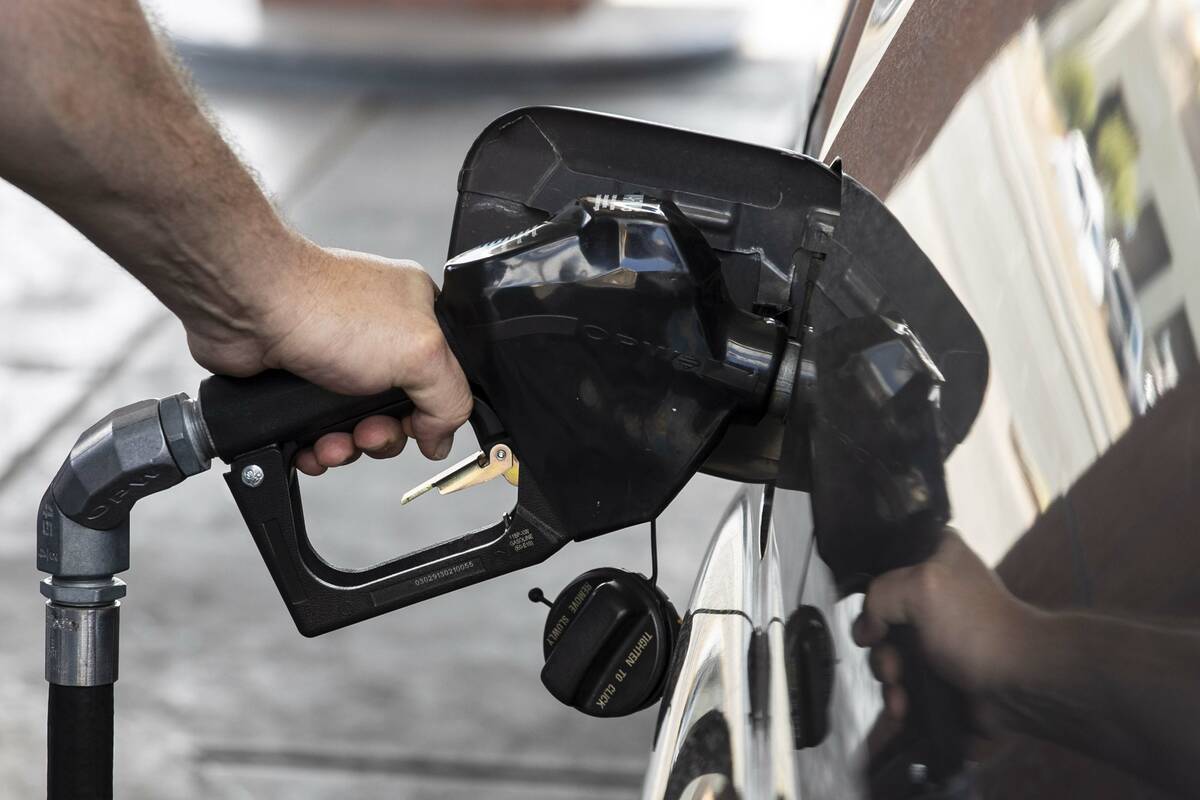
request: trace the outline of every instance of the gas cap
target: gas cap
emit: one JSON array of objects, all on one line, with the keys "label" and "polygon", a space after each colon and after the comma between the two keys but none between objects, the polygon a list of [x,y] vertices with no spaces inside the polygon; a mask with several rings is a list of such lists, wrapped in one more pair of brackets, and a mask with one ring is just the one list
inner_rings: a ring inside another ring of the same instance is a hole
[{"label": "gas cap", "polygon": [[551,606],[542,638],[545,662],[540,679],[553,696],[561,702],[593,717],[613,717],[631,714],[656,702],[662,694],[680,621],[668,598],[643,575],[608,567],[583,574],[564,589]]},{"label": "gas cap", "polygon": [[824,616],[820,610],[810,605],[800,605],[787,619],[784,630],[784,648],[786,673],[796,749],[820,746],[828,734],[830,725],[829,708],[833,690],[837,659],[832,636]]}]

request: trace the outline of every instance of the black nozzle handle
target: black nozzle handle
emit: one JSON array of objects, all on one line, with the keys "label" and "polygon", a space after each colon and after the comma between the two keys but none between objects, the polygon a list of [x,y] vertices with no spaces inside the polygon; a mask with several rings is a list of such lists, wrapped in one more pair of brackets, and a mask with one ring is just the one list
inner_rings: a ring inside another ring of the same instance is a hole
[{"label": "black nozzle handle", "polygon": [[272,370],[247,378],[212,376],[202,382],[199,395],[201,411],[217,456],[228,463],[239,455],[273,444],[289,443],[304,447],[326,433],[352,430],[357,423],[369,416],[379,415],[403,418],[412,412],[414,405],[403,390],[395,388],[374,395],[354,396],[338,394],[284,371]]},{"label": "black nozzle handle", "polygon": [[[546,505],[527,476],[519,490],[517,507],[493,525],[361,571],[333,567],[316,552],[308,538],[293,460],[297,450],[329,432],[348,431],[370,415],[407,416],[415,407],[403,391],[397,389],[366,397],[339,395],[285,372],[273,371],[248,378],[210,377],[200,385],[200,407],[214,450],[231,468],[225,477],[250,532],[301,634],[314,636],[548,559],[570,539],[520,503],[524,496],[536,510]],[[484,450],[507,437],[501,421],[483,399],[475,396],[470,425]]]},{"label": "black nozzle handle", "polygon": [[967,750],[971,727],[969,705],[965,694],[938,674],[928,662],[923,653],[917,629],[911,625],[894,626],[889,632],[888,640],[898,650],[902,664],[902,682],[908,701],[904,736],[909,746],[909,753],[915,763],[924,763],[928,782],[941,787],[962,772],[967,760]]}]

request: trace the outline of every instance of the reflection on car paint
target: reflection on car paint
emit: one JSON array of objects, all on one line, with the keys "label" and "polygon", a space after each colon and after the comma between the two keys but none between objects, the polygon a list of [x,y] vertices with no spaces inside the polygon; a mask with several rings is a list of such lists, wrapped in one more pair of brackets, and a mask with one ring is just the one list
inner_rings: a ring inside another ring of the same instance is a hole
[{"label": "reflection on car paint", "polygon": [[[986,559],[1007,568],[1066,555],[1039,545],[1053,535],[1075,562],[1048,564],[1048,574],[1066,574],[1064,585],[1041,585],[1039,595],[1090,604],[1110,577],[1140,585],[1145,577],[1120,575],[1121,549],[1103,529],[1111,521],[1074,498],[1080,486],[1104,488],[1137,519],[1140,496],[1120,494],[1121,474],[1097,474],[1097,462],[1118,450],[1119,464],[1192,463],[1187,453],[1138,453],[1139,436],[1163,438],[1159,412],[1180,415],[1167,396],[1195,370],[1200,318],[1200,225],[1200,28],[1194,6],[1183,0],[1036,0],[983,4],[976,0],[932,4],[876,0],[863,19],[843,84],[816,113],[830,125],[822,140],[809,143],[824,158],[843,157],[846,171],[884,199],[979,323],[992,356],[992,375],[979,420],[946,466],[956,526]],[[689,623],[701,633],[683,649],[674,687],[668,693],[645,797],[665,797],[669,766],[693,733],[709,728],[719,712],[730,755],[728,773],[700,772],[689,779],[695,797],[851,797],[860,795],[864,740],[880,708],[877,685],[848,633],[862,598],[840,600],[829,572],[813,552],[808,496],[776,491],[765,541],[760,538],[760,489],[748,489],[723,521],[696,587]],[[786,644],[773,629],[803,604],[820,610],[833,637],[837,668],[830,701],[830,732],[815,748],[791,750],[776,723],[755,714],[753,664],[777,665]],[[1028,775],[991,775],[992,787],[1020,784]],[[1177,437],[1180,450],[1190,447],[1189,435]],[[1100,771],[1110,787],[1125,784]]]},{"label": "reflection on car paint", "polygon": [[[843,157],[846,171],[880,194],[946,278],[983,330],[992,358],[992,377],[979,421],[947,465],[956,526],[990,562],[1020,563],[1009,550],[1029,531],[1065,524],[1075,553],[1084,552],[1081,541],[1117,548],[1097,525],[1103,522],[1063,501],[1086,475],[1095,486],[1094,465],[1121,444],[1122,459],[1150,467],[1165,459],[1160,450],[1135,457],[1137,439],[1155,429],[1138,423],[1195,369],[1200,299],[1200,53],[1196,5],[1182,0],[1031,0],[1027,2],[908,4],[888,21],[894,2],[876,0],[857,53],[852,55],[844,93],[831,99],[830,130],[815,146],[825,159]],[[1079,577],[1061,593],[1089,602],[1099,580],[1142,581],[1083,561],[1062,569]],[[832,737],[862,735],[862,720],[838,710],[835,694]],[[777,494],[775,522],[782,535],[802,536],[806,525],[779,513],[791,495]],[[829,785],[802,771],[797,796],[829,796]],[[839,650],[838,692],[860,677]],[[820,605],[810,577],[802,601]],[[1141,497],[1122,494],[1120,501],[1136,509]],[[857,690],[878,691],[867,674]],[[879,49],[879,20],[886,30],[885,53]],[[824,598],[831,614],[846,606]],[[1190,447],[1187,435],[1170,446]]]}]

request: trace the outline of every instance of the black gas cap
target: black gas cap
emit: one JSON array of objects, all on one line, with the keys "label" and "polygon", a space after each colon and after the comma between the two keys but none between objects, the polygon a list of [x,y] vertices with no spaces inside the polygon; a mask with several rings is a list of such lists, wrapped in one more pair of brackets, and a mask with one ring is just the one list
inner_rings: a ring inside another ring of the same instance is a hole
[{"label": "black gas cap", "polygon": [[813,606],[801,605],[790,615],[785,624],[785,662],[796,749],[819,746],[829,732],[829,707],[833,689],[836,661],[833,639],[823,614]]},{"label": "black gas cap", "polygon": [[661,697],[679,624],[678,615],[666,596],[643,575],[606,567],[583,574],[565,588],[551,606],[543,637],[545,665],[541,673],[542,682],[554,697],[584,713],[595,717],[615,717],[629,714],[653,704]]}]

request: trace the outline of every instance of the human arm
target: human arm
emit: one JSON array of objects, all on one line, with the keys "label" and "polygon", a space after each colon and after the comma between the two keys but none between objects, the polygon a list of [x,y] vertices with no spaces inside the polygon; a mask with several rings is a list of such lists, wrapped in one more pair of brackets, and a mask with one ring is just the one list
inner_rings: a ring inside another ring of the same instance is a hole
[{"label": "human arm", "polygon": [[871,666],[883,684],[887,714],[903,719],[909,702],[901,685],[903,665],[896,651],[884,642],[889,625],[910,624],[916,628],[926,657],[935,670],[968,694],[981,725],[988,730],[1010,730],[1049,740],[1121,767],[1152,782],[1188,796],[1200,795],[1200,778],[1193,766],[1200,757],[1200,686],[1194,677],[1200,668],[1200,634],[1089,614],[1043,612],[1015,599],[955,533],[949,532],[931,561],[880,576],[870,586],[853,632],[859,644],[872,647]]},{"label": "human arm", "polygon": [[470,412],[471,400],[462,372],[445,342],[432,312],[435,285],[418,265],[318,247],[288,227],[198,105],[134,0],[16,0],[0,5],[0,174],[66,219],[137,278],[182,320],[194,358],[212,371],[244,376],[271,367],[283,368],[336,391],[364,395],[400,385],[412,398],[418,410],[405,423],[378,417],[363,421],[353,434],[331,434],[298,458],[297,465],[311,474],[355,458],[361,449],[380,457],[397,453],[409,434],[428,457],[443,457],[449,450],[450,436]]}]

